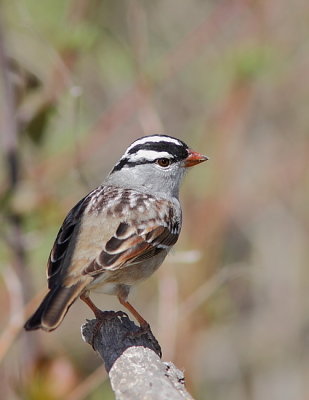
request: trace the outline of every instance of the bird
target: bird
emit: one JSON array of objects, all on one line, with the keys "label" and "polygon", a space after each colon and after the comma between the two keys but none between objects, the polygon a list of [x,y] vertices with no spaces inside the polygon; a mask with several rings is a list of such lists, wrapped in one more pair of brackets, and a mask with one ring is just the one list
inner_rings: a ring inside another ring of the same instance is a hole
[{"label": "bird", "polygon": [[60,325],[72,304],[79,298],[85,302],[98,318],[102,312],[90,299],[90,291],[97,291],[117,296],[120,302],[136,319],[142,329],[150,325],[128,301],[128,297],[131,287],[147,278],[156,271],[178,239],[182,223],[182,213],[179,197],[180,184],[188,168],[208,160],[208,157],[191,149],[181,139],[161,134],[142,136],[130,145],[100,186],[93,190],[76,204],[65,218],[52,247],[47,264],[48,292],[37,309],[24,325],[25,330],[36,330],[53,331]]}]

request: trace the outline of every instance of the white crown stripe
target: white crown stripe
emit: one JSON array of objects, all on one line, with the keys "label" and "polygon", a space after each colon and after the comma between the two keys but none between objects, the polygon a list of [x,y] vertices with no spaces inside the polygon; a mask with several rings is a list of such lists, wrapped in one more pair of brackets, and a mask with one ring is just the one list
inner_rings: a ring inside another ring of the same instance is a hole
[{"label": "white crown stripe", "polygon": [[153,143],[164,142],[173,143],[179,146],[182,146],[182,143],[176,139],[169,137],[165,136],[155,135],[156,136],[146,137],[142,138],[137,140],[134,142],[127,148],[126,153],[127,153],[133,148],[136,146],[147,143],[148,142]]},{"label": "white crown stripe", "polygon": [[130,155],[129,156],[129,161],[131,162],[135,162],[137,161],[147,159],[145,160],[153,161],[158,158],[171,158],[172,155],[170,153],[166,152],[162,152],[150,150],[138,150],[137,152]]}]

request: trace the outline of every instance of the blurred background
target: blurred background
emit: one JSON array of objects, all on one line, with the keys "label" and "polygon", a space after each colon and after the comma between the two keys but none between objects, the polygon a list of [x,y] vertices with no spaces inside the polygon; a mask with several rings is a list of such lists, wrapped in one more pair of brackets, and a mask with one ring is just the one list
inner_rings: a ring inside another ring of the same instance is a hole
[{"label": "blurred background", "polygon": [[[309,272],[308,268],[309,192],[309,111],[309,50],[309,2],[302,0],[193,0],[189,1],[101,0],[2,0],[0,7],[0,126],[1,133],[0,204],[0,378],[1,396],[6,399],[92,399],[114,399],[108,380],[97,356],[81,339],[80,326],[92,313],[82,302],[76,301],[60,327],[52,333],[39,332],[25,333],[22,328],[24,320],[35,309],[46,290],[45,266],[54,238],[67,212],[82,197],[99,184],[132,141],[145,134],[164,133],[181,138],[194,149],[209,156],[210,161],[191,170],[180,193],[185,217],[182,234],[173,252],[155,275],[131,292],[130,300],[150,323],[162,347],[164,360],[172,361],[185,372],[188,389],[196,399],[226,400],[305,399],[309,397]],[[93,300],[104,310],[121,310],[116,297],[97,295]]]}]

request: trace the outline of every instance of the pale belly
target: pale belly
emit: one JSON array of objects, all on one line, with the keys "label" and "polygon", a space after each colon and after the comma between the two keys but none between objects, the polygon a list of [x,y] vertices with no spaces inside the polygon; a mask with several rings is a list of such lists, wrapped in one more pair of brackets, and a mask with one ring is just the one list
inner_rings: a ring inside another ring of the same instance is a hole
[{"label": "pale belly", "polygon": [[168,252],[169,251],[163,251],[155,256],[140,263],[127,265],[117,270],[113,271],[106,270],[87,286],[87,290],[113,295],[117,295],[120,286],[126,286],[130,287],[144,280],[153,274],[157,270],[164,260]]}]

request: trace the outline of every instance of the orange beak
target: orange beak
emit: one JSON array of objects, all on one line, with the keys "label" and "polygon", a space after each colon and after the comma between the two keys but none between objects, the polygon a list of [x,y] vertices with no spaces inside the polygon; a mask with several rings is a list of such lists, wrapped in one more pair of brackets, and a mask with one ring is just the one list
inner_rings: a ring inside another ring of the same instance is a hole
[{"label": "orange beak", "polygon": [[189,153],[188,157],[184,160],[184,165],[187,169],[187,167],[191,167],[195,165],[208,160],[208,157],[192,150],[190,149],[188,149],[188,153]]}]

